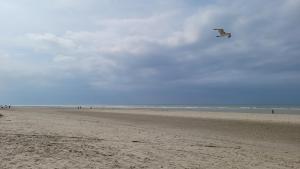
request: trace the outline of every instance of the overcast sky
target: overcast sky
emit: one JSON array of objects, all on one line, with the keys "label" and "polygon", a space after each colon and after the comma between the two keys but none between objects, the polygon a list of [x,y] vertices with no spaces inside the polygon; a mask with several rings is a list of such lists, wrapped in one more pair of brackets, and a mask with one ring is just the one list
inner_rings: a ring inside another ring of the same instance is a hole
[{"label": "overcast sky", "polygon": [[[0,104],[186,104],[300,104],[300,0],[156,0],[0,0]],[[216,38],[217,33],[211,29],[221,27],[232,33],[232,38]]]}]

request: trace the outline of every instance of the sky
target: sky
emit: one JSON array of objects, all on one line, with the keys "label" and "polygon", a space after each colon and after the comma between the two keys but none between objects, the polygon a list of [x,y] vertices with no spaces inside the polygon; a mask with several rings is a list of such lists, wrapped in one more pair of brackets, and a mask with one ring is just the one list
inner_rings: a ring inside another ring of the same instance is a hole
[{"label": "sky", "polygon": [[[26,0],[0,0],[0,104],[300,104],[300,0],[164,0]],[[213,28],[223,28],[232,34],[232,38],[216,38],[217,32]]]}]

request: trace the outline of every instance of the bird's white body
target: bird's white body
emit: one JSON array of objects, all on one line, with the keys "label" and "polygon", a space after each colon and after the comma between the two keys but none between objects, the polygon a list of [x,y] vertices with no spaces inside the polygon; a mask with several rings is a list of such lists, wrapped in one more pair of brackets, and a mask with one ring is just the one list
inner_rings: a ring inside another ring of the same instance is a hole
[{"label": "bird's white body", "polygon": [[225,32],[224,29],[214,29],[212,30],[217,30],[219,32],[219,36],[215,36],[218,37],[224,37],[231,38],[231,33],[229,32]]}]

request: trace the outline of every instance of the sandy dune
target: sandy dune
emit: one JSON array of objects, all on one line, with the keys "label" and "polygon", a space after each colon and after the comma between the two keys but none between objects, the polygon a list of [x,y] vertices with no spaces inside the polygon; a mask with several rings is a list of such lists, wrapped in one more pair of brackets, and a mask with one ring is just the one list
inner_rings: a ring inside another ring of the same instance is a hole
[{"label": "sandy dune", "polygon": [[263,115],[255,114],[195,112],[174,110],[132,109],[85,109],[79,110],[68,108],[16,108],[18,109],[0,111],[4,116],[0,118],[0,168],[52,168],[165,168],[201,168],[205,169],[236,168],[258,168],[262,169],[269,168],[275,169],[300,168],[300,116],[294,115]]}]

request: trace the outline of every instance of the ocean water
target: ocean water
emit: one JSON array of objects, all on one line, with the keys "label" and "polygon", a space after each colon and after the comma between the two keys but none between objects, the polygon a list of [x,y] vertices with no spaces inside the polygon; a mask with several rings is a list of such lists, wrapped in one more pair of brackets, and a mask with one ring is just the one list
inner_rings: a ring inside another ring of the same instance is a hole
[{"label": "ocean water", "polygon": [[[145,108],[156,109],[177,110],[199,111],[216,112],[228,112],[249,113],[270,114],[271,114],[273,109],[275,113],[276,114],[296,114],[300,115],[300,106],[290,106],[284,105],[280,106],[274,105],[112,105],[114,106],[108,105],[103,105],[98,107],[111,108]],[[94,106],[97,107],[99,106]]]},{"label": "ocean water", "polygon": [[272,110],[274,110],[275,114],[293,114],[300,115],[300,105],[245,105],[17,105],[17,107],[48,107],[69,108],[78,108],[76,107],[80,106],[83,108],[112,108],[133,109],[145,108],[152,109],[173,110],[198,111],[217,112],[230,112],[247,113],[272,114]]}]

